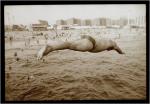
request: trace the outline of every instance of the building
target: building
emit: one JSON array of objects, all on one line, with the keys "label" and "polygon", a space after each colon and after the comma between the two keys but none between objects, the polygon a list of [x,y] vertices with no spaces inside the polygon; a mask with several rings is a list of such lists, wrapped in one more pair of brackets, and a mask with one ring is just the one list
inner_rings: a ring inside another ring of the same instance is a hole
[{"label": "building", "polygon": [[144,27],[146,24],[146,17],[142,16],[138,16],[140,17],[136,17],[135,20],[135,25],[142,27]]},{"label": "building", "polygon": [[39,23],[37,24],[32,24],[31,27],[32,25],[32,30],[35,31],[47,31],[48,26],[48,22],[44,20],[39,20]]},{"label": "building", "polygon": [[7,32],[8,31],[12,31],[12,26],[10,25],[5,25],[5,31]]},{"label": "building", "polygon": [[120,26],[120,20],[118,19],[113,19],[112,21],[112,25],[114,26],[118,25],[116,26]]},{"label": "building", "polygon": [[66,20],[67,24],[67,25],[71,25],[76,24],[76,20],[73,18]]},{"label": "building", "polygon": [[97,19],[92,20],[92,25],[95,26],[100,26],[100,18],[95,18]]},{"label": "building", "polygon": [[12,25],[12,31],[26,31],[27,30],[26,27],[27,26],[21,25]]},{"label": "building", "polygon": [[80,19],[76,19],[76,24],[79,26],[81,26],[81,20]]},{"label": "building", "polygon": [[48,25],[48,21],[43,20],[39,20],[40,25],[41,24],[49,26]]},{"label": "building", "polygon": [[56,23],[60,29],[64,26],[64,27],[68,29],[67,25],[68,26],[70,27],[68,28],[83,28],[84,26],[86,27],[91,26],[95,27],[94,26],[97,28],[98,27],[116,27],[118,28],[123,27],[127,25],[134,26],[142,27],[145,26],[146,22],[146,16],[140,16],[133,19],[129,19],[128,17],[128,19],[124,17],[118,18],[120,19],[116,19],[104,18],[105,17],[98,18],[91,20],[93,19],[88,19],[82,20],[75,18],[71,18],[67,20],[57,20]]},{"label": "building", "polygon": [[135,23],[136,23],[134,19],[129,19],[128,21],[130,22],[127,24],[131,25],[135,25]]},{"label": "building", "polygon": [[107,19],[105,18],[99,18],[92,20],[92,23],[90,23],[94,26],[107,26]]},{"label": "building", "polygon": [[100,26],[106,26],[107,25],[106,22],[106,18],[100,18]]},{"label": "building", "polygon": [[66,25],[66,21],[64,20],[57,20],[56,23],[58,25]]},{"label": "building", "polygon": [[146,25],[146,16],[140,16],[136,17],[131,19],[132,18],[128,18],[128,24],[129,26],[140,27],[145,27]]},{"label": "building", "polygon": [[73,18],[69,18],[71,19],[66,20],[67,25],[81,25],[81,20],[79,19]]},{"label": "building", "polygon": [[46,25],[38,24],[32,24],[32,27],[33,31],[46,31],[47,30],[47,26]]},{"label": "building", "polygon": [[106,25],[107,27],[111,27],[112,24],[110,23],[112,22],[110,18],[106,18]]},{"label": "building", "polygon": [[82,20],[81,22],[81,26],[91,26],[92,25],[92,21],[89,19],[85,19],[87,20]]},{"label": "building", "polygon": [[71,28],[69,26],[65,25],[64,25],[60,28],[63,30],[69,30]]},{"label": "building", "polygon": [[128,24],[128,20],[125,18],[121,18],[120,17],[119,22],[120,27],[123,27],[127,25]]}]

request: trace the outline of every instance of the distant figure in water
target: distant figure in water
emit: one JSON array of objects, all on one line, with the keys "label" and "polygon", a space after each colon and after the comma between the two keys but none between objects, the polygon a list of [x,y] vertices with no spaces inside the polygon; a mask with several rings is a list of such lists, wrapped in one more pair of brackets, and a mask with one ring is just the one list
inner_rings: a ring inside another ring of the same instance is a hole
[{"label": "distant figure in water", "polygon": [[36,40],[37,44],[39,44],[39,40],[38,39]]},{"label": "distant figure in water", "polygon": [[117,51],[120,54],[124,54],[124,52],[120,49],[116,43],[116,42],[113,41],[109,39],[95,39],[92,37],[88,35],[81,35],[81,38],[77,40],[73,41],[50,41],[43,47],[39,50],[37,54],[37,58],[38,60],[43,58],[43,56],[45,56],[49,53],[53,51],[60,50],[68,49],[76,51],[87,52],[96,53],[106,50],[108,51],[113,50]]},{"label": "distant figure in water", "polygon": [[9,38],[10,45],[12,46],[13,38],[11,35]]}]

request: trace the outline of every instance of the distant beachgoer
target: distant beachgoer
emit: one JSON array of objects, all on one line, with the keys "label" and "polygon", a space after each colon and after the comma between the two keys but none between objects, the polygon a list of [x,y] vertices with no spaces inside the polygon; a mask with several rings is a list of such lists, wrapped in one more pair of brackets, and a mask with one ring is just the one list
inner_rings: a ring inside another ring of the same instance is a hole
[{"label": "distant beachgoer", "polygon": [[25,46],[28,46],[29,48],[30,44],[30,38],[28,39],[23,40],[25,41]]},{"label": "distant beachgoer", "polygon": [[48,40],[48,34],[45,34],[44,36],[45,40]]},{"label": "distant beachgoer", "polygon": [[17,52],[15,52],[14,54],[15,58],[17,56]]},{"label": "distant beachgoer", "polygon": [[37,44],[39,44],[39,40],[38,39],[36,40]]},{"label": "distant beachgoer", "polygon": [[24,46],[26,46],[26,38],[24,36]]},{"label": "distant beachgoer", "polygon": [[12,46],[13,42],[13,37],[11,35],[9,38],[10,45]]}]

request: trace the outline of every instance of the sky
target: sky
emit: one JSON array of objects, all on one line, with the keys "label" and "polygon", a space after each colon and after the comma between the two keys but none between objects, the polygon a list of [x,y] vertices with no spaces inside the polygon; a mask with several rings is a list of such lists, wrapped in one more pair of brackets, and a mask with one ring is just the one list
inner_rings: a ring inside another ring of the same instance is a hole
[{"label": "sky", "polygon": [[113,19],[117,19],[121,17],[131,18],[135,18],[139,16],[145,16],[146,14],[146,6],[143,4],[117,4],[113,4],[109,5],[103,4],[99,4],[95,5],[20,5],[14,6],[16,5],[6,6],[4,8],[4,13],[5,25],[12,24],[21,24],[28,25],[34,23],[38,23],[39,18],[40,19],[43,20],[47,20],[49,24],[55,24],[56,22],[56,20],[62,19],[66,20],[64,19],[74,18],[72,17],[83,19],[93,19],[101,17],[107,17]]}]

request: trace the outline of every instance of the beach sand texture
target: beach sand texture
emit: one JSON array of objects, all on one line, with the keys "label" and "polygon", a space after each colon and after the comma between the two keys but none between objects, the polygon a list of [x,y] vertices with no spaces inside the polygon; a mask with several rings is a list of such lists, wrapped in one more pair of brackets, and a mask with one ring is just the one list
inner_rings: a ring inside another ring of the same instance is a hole
[{"label": "beach sand texture", "polygon": [[[125,53],[125,55],[121,55],[114,51],[105,51],[98,53],[80,52],[69,50],[61,50],[52,52],[47,55],[44,60],[36,61],[36,55],[37,51],[45,44],[44,36],[34,36],[29,32],[11,32],[7,33],[6,32],[7,36],[15,34],[15,38],[11,44],[6,36],[5,41],[5,97],[6,101],[18,101],[23,100],[27,101],[34,100],[91,100],[116,99],[114,100],[123,99],[123,100],[130,99],[146,99],[146,36],[144,32],[124,30],[120,30],[121,34],[119,39],[116,35],[111,35],[111,31],[106,29],[102,31],[94,30],[95,31],[86,30],[86,29],[82,31],[82,34],[89,34],[96,38],[100,38],[103,36],[109,38],[115,39],[115,40],[119,46]],[[75,40],[75,37],[80,34],[79,30],[63,30],[65,36],[59,37],[59,39],[64,40],[69,39]],[[30,38],[30,46],[25,46],[24,38]],[[48,31],[50,37],[56,34],[54,32]],[[39,44],[37,44],[35,38],[39,39]],[[70,38],[66,38],[69,33],[71,34]],[[15,52],[17,52],[17,56],[13,56]],[[61,34],[61,31],[57,32]],[[106,33],[110,31],[110,34]]]}]

